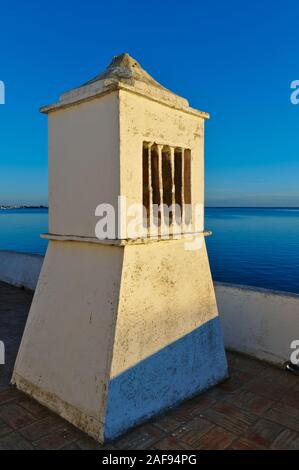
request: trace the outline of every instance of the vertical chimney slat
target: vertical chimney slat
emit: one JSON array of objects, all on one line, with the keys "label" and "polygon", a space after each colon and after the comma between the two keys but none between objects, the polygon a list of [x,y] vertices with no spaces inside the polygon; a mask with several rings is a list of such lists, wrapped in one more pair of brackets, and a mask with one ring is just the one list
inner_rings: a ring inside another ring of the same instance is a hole
[{"label": "vertical chimney slat", "polygon": [[160,216],[159,215],[160,219],[159,230],[160,235],[163,234],[165,226],[164,225],[164,221],[163,200],[163,182],[162,161],[162,153],[163,145],[157,145],[158,153],[158,179],[159,183],[160,203],[160,208],[161,208],[159,212]]},{"label": "vertical chimney slat", "polygon": [[148,145],[148,176],[149,196],[149,212],[147,218],[148,216],[148,230],[150,235],[152,234],[153,222],[153,196],[152,175],[152,158],[151,151],[153,143],[149,142]]},{"label": "vertical chimney slat", "polygon": [[176,218],[176,210],[175,203],[176,205],[175,194],[175,149],[174,147],[170,147],[170,154],[171,172],[172,202],[172,222],[171,229],[173,234],[175,233],[177,229]]},{"label": "vertical chimney slat", "polygon": [[181,205],[182,203],[181,210],[181,231],[184,232],[185,224],[185,193],[184,184],[185,178],[184,173],[185,167],[184,162],[185,164],[184,157],[184,148],[182,148],[180,149],[181,153]]}]

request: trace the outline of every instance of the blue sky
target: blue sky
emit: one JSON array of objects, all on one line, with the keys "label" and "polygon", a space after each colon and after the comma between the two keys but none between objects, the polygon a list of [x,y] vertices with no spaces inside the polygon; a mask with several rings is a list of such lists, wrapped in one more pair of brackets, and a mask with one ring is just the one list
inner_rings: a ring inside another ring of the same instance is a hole
[{"label": "blue sky", "polygon": [[208,205],[299,206],[299,105],[295,106],[290,103],[290,82],[299,78],[298,44],[299,36],[299,2],[294,0],[216,1],[122,1],[104,2],[92,0],[78,1],[11,1],[0,3],[0,79],[6,84],[6,104],[0,106],[0,203],[19,203],[38,204],[47,202],[47,119],[37,111],[41,105],[56,101],[60,93],[81,84],[101,71],[110,61],[111,57],[125,51],[134,56],[153,77],[173,91],[188,98],[192,106],[210,112],[211,118],[206,127],[206,201]]}]

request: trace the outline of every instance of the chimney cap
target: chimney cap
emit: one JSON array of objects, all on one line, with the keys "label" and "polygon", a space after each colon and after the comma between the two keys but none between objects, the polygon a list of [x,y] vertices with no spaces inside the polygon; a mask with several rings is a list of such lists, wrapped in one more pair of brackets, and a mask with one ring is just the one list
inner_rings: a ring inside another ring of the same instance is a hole
[{"label": "chimney cap", "polygon": [[105,70],[90,80],[78,87],[61,95],[58,103],[42,107],[40,111],[47,114],[52,111],[70,106],[93,98],[105,93],[119,89],[123,89],[143,95],[149,98],[192,113],[197,114],[206,119],[209,118],[209,114],[190,108],[188,100],[175,94],[157,82],[151,75],[147,73],[135,59],[125,52],[113,57],[111,63],[107,66]]},{"label": "chimney cap", "polygon": [[125,83],[131,82],[130,84],[134,86],[134,81],[138,80],[160,88],[166,89],[161,85],[148,74],[135,59],[125,52],[113,57],[111,63],[107,66],[105,70],[92,79],[85,83],[83,86],[93,83],[100,80],[112,78]]}]

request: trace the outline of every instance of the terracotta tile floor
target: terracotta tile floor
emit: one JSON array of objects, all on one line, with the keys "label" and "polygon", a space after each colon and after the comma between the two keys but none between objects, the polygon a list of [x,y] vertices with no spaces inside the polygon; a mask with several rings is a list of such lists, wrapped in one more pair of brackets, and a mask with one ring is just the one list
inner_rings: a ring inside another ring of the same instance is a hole
[{"label": "terracotta tile floor", "polygon": [[299,378],[279,369],[235,353],[228,353],[231,378],[224,383],[186,402],[149,422],[134,429],[109,445],[102,446],[66,422],[23,394],[9,386],[13,366],[32,298],[32,293],[0,283],[0,339],[6,342],[6,366],[0,366],[0,449],[149,449],[161,449],[166,450],[191,449],[299,449]]}]

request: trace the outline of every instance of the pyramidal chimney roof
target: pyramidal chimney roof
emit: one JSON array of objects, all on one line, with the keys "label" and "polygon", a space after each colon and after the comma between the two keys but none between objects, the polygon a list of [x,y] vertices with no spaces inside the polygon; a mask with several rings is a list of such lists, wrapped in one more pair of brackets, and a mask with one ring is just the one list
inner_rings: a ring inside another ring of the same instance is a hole
[{"label": "pyramidal chimney roof", "polygon": [[73,105],[83,101],[89,100],[95,97],[115,90],[122,89],[146,96],[150,99],[164,103],[176,108],[183,109],[190,112],[198,114],[202,117],[207,118],[210,116],[206,113],[198,111],[189,107],[188,100],[175,94],[161,85],[143,69],[139,63],[127,53],[123,53],[115,56],[105,70],[92,79],[80,86],[72,90],[61,95],[58,103],[42,107],[40,110],[43,113],[48,113],[55,110]]},{"label": "pyramidal chimney roof", "polygon": [[113,79],[119,82],[127,83],[133,86],[135,81],[138,80],[151,85],[156,86],[163,89],[164,88],[147,73],[141,66],[138,62],[127,53],[123,53],[117,56],[114,56],[110,64],[106,68],[106,69],[94,78],[86,83],[85,85],[93,83],[99,80],[108,79]]}]

